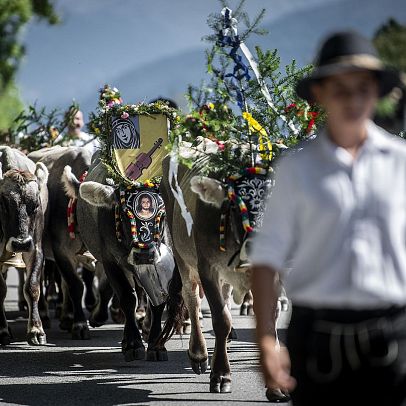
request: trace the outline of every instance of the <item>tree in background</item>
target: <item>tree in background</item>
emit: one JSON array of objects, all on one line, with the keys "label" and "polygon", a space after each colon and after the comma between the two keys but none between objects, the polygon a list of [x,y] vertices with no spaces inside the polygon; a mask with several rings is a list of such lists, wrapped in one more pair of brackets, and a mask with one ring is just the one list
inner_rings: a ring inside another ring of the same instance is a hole
[{"label": "tree in background", "polygon": [[28,22],[34,18],[45,21],[50,24],[56,24],[59,20],[56,14],[51,0],[0,0],[0,112],[0,129],[4,129],[10,126],[12,121],[23,108],[15,82],[15,76],[17,72],[21,61],[25,53],[25,48],[21,39],[21,33],[23,28]]},{"label": "tree in background", "polygon": [[[387,23],[380,27],[375,34],[374,39],[374,43],[382,60],[388,65],[402,72],[404,77],[406,76],[406,25],[400,24],[393,19],[389,19]],[[405,91],[402,96],[400,89],[395,89],[392,93],[381,101],[378,106],[377,112],[378,118],[392,121],[402,120],[402,116],[406,115],[405,106]],[[399,125],[403,130],[405,127],[405,122]],[[404,79],[404,84],[406,87],[406,79]],[[402,121],[405,121],[405,116]],[[397,131],[399,128],[395,128]]]}]

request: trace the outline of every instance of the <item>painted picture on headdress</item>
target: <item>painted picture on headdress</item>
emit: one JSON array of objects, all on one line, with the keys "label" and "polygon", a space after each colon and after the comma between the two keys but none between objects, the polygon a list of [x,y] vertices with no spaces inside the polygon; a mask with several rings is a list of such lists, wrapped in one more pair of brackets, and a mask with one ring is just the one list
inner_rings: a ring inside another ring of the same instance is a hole
[{"label": "painted picture on headdress", "polygon": [[124,114],[120,117],[115,117],[112,121],[112,147],[117,166],[121,174],[129,179],[139,182],[143,182],[154,177],[162,176],[162,161],[167,153],[165,147],[168,143],[168,134],[169,126],[167,117],[162,114],[140,115],[129,116],[128,114]]},{"label": "painted picture on headdress", "polygon": [[134,206],[135,206],[134,211],[135,216],[141,220],[148,220],[154,217],[158,211],[157,202],[155,198],[151,193],[147,192],[143,192],[138,194],[137,198],[135,199]]},{"label": "painted picture on headdress", "polygon": [[112,124],[113,146],[114,149],[131,149],[140,148],[140,136],[139,123],[138,116],[129,117],[127,118],[117,118],[113,119]]}]

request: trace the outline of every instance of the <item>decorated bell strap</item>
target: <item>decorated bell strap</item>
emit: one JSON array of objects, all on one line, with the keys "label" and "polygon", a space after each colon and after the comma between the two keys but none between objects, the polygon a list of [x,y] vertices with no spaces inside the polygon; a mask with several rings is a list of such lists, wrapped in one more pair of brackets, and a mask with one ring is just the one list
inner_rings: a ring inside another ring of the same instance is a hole
[{"label": "decorated bell strap", "polygon": [[260,167],[249,167],[244,169],[238,174],[232,175],[228,178],[228,186],[227,190],[228,194],[228,199],[238,205],[242,218],[242,224],[245,232],[249,233],[253,231],[253,227],[251,226],[247,207],[240,195],[237,194],[235,188],[235,182],[239,179],[245,176],[252,175],[267,175],[268,170]]},{"label": "decorated bell strap", "polygon": [[[228,177],[227,182],[227,197],[228,201],[237,205],[241,214],[242,220],[242,225],[244,230],[246,234],[251,233],[254,229],[254,227],[250,220],[249,213],[248,209],[242,197],[237,193],[236,186],[236,182],[240,180],[245,177],[256,175],[265,176],[269,173],[269,169],[267,169],[260,167],[249,167],[242,170],[237,174],[232,175]],[[226,229],[226,219],[230,206],[228,206],[227,210],[222,211],[220,222],[220,250],[225,252],[225,241],[226,237],[225,233]]]},{"label": "decorated bell strap", "polygon": [[[76,211],[77,199],[73,198],[71,198],[68,203],[67,210],[67,223],[69,235],[70,239],[75,239],[75,215]],[[81,184],[86,179],[88,172],[89,171],[86,171],[80,176],[79,181]]]},{"label": "decorated bell strap", "polygon": [[226,242],[227,222],[229,211],[230,204],[229,199],[225,198],[222,205],[221,210],[220,225],[219,229],[220,235],[220,250],[224,252],[226,251],[226,245],[225,247]]},{"label": "decorated bell strap", "polygon": [[133,247],[142,250],[148,250],[160,243],[161,239],[161,224],[165,214],[165,210],[162,199],[158,193],[154,191],[142,189],[132,189],[130,190],[124,189],[120,189],[120,203],[115,206],[115,226],[117,239],[121,242],[122,238],[121,229],[122,225],[121,216],[123,212],[130,221],[130,229]]}]

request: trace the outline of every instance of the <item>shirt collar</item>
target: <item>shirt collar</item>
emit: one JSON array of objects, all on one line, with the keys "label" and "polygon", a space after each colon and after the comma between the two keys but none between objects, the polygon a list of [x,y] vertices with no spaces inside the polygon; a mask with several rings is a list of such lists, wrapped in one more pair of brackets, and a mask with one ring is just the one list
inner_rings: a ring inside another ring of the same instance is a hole
[{"label": "shirt collar", "polygon": [[[384,134],[384,131],[377,126],[371,121],[369,120],[367,124],[367,138],[361,148],[360,153],[369,152],[376,150],[382,151],[387,150],[389,144],[387,138]],[[332,142],[328,136],[326,128],[324,128],[321,132],[318,138],[322,148],[329,156],[333,157],[341,164],[347,167],[352,166],[354,160],[352,156],[348,151]]]}]

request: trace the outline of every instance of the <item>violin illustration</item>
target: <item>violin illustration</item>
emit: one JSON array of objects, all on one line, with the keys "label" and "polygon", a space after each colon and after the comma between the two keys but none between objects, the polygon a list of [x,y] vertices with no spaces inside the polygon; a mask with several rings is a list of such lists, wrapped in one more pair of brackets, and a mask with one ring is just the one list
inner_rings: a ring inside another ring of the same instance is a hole
[{"label": "violin illustration", "polygon": [[142,174],[142,171],[150,166],[152,162],[152,156],[155,151],[160,148],[163,142],[163,138],[159,138],[154,144],[152,148],[146,153],[142,152],[136,157],[135,162],[129,164],[125,171],[126,176],[131,179],[134,180],[138,179]]}]

